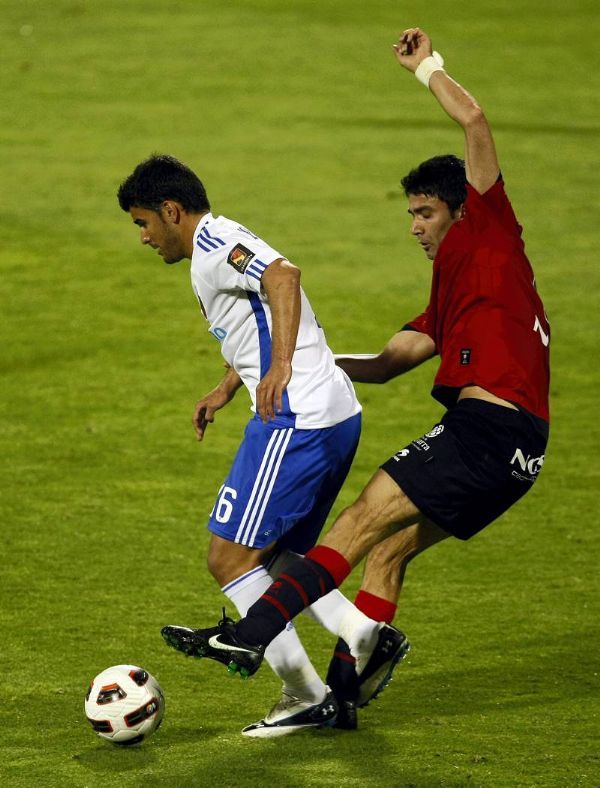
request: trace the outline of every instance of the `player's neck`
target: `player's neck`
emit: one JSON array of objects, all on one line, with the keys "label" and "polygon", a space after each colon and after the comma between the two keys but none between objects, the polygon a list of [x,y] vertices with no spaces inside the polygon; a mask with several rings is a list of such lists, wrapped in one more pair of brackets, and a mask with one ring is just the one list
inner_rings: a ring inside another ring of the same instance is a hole
[{"label": "player's neck", "polygon": [[192,259],[194,244],[194,237],[198,226],[201,221],[210,211],[206,211],[198,213],[185,213],[182,217],[181,223],[182,225],[182,235],[187,259]]}]

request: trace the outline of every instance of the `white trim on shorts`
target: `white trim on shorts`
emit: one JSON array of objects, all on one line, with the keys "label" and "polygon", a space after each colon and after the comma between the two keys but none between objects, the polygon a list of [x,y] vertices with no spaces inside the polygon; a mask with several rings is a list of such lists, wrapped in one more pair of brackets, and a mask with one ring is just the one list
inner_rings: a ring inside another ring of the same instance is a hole
[{"label": "white trim on shorts", "polygon": [[249,499],[233,542],[253,547],[266,508],[276,480],[285,451],[294,431],[292,428],[274,430],[266,449]]}]

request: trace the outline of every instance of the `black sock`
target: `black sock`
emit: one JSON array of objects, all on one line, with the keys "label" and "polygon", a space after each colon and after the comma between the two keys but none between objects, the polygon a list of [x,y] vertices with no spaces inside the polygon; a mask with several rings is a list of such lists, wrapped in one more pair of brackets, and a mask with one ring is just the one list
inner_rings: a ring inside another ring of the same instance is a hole
[{"label": "black sock", "polygon": [[359,690],[358,683],[358,677],[356,673],[356,660],[351,654],[349,647],[343,639],[339,638],[334,649],[334,653],[330,662],[325,683],[333,692],[338,702],[356,702]]},{"label": "black sock", "polygon": [[328,547],[318,546],[309,551],[304,559],[299,559],[277,578],[261,597],[250,607],[245,617],[236,624],[236,633],[242,641],[251,645],[267,645],[286,627],[287,623],[305,608],[338,586],[350,572],[351,566],[341,554]]}]

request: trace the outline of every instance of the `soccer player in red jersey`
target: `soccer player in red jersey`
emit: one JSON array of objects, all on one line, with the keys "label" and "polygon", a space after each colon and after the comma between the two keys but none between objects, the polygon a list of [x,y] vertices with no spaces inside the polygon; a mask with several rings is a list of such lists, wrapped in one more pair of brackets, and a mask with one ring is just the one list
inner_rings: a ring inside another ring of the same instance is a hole
[{"label": "soccer player in red jersey", "polygon": [[417,27],[406,30],[394,48],[398,62],[426,85],[449,116],[464,129],[465,159],[445,155],[425,161],[402,180],[412,221],[411,231],[433,263],[431,294],[426,310],[393,336],[381,353],[371,358],[342,358],[337,361],[354,381],[383,383],[440,354],[432,395],[448,408],[440,423],[401,449],[375,473],[355,503],[342,512],[323,542],[285,570],[237,624],[225,618],[217,627],[197,631],[165,626],[162,634],[171,645],[185,652],[216,659],[251,674],[259,667],[265,646],[305,607],[340,584],[354,567],[368,554],[361,592],[371,605],[370,616],[385,622],[371,658],[365,665],[352,665],[353,643],[339,643],[327,680],[341,702],[365,706],[386,684],[396,663],[405,652],[391,623],[407,563],[426,548],[451,536],[467,540],[503,513],[532,487],[542,466],[548,435],[549,327],[514,212],[506,196],[490,128],[480,106],[445,70],[427,35]]}]

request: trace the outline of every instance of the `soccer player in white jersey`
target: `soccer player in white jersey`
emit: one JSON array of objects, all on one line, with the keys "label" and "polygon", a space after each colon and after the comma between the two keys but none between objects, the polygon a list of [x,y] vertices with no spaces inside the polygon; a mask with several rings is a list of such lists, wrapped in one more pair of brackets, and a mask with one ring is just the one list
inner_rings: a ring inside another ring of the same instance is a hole
[{"label": "soccer player in white jersey", "polygon": [[[348,376],[335,363],[322,329],[300,285],[300,272],[285,257],[239,223],[212,213],[202,182],[188,167],[170,156],[154,156],[138,165],[118,190],[119,204],[140,228],[141,242],[156,250],[167,264],[190,258],[192,285],[210,332],[219,343],[228,369],[220,383],[197,403],[193,420],[199,441],[218,410],[226,405],[243,384],[248,389],[254,413],[229,473],[219,491],[207,525],[211,533],[207,567],[242,616],[294,558],[313,547],[352,462],[360,435],[361,409]],[[283,682],[282,698],[263,719],[242,729],[249,736],[277,736],[310,727],[336,723],[338,707],[334,696],[313,668],[292,624],[267,648],[266,659]],[[364,615],[336,589],[311,608],[309,613],[330,631],[347,641],[352,631],[353,658],[372,668],[389,659],[389,637],[394,637],[394,656],[402,656],[409,647],[403,634]],[[179,628],[178,649],[199,657],[191,629]],[[345,712],[342,727],[356,727],[352,710]],[[181,632],[189,633],[182,647]]]}]

